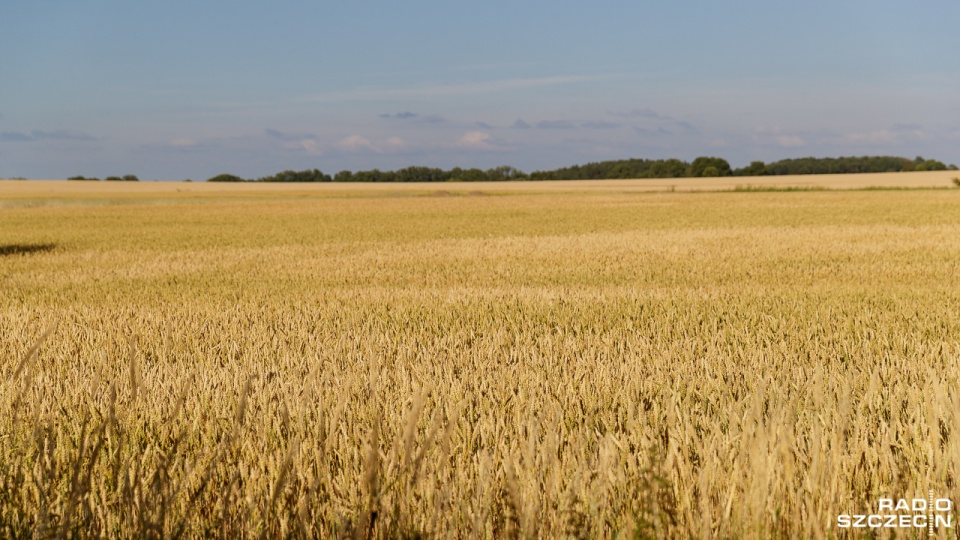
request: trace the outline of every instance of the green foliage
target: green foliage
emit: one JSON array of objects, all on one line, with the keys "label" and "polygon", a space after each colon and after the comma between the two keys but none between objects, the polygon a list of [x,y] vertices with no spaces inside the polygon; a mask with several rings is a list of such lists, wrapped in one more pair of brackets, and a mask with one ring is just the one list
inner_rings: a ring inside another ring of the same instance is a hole
[{"label": "green foliage", "polygon": [[768,174],[765,163],[762,161],[753,161],[749,166],[736,170],[732,173],[736,176],[762,176]]},{"label": "green foliage", "polygon": [[933,160],[925,160],[918,163],[914,166],[914,171],[940,171],[947,170],[947,166],[943,163],[939,161]]},{"label": "green foliage", "polygon": [[354,181],[352,172],[348,170],[344,170],[335,174],[333,178],[333,182],[350,182]]},{"label": "green foliage", "polygon": [[85,177],[81,175],[76,175],[78,176],[73,176],[68,178],[68,180],[73,181],[99,181],[99,178],[95,177]]},{"label": "green foliage", "polygon": [[122,181],[122,178],[117,176],[108,176],[104,179],[107,181]]},{"label": "green foliage", "polygon": [[653,163],[646,174],[639,178],[683,178],[686,174],[688,164],[675,158],[673,159],[661,160]]},{"label": "green foliage", "polygon": [[230,174],[221,174],[208,179],[207,182],[245,182],[246,180],[237,176]]},{"label": "green foliage", "polygon": [[454,181],[475,182],[488,180],[487,173],[478,168],[462,169],[458,167],[452,170],[450,180]]},{"label": "green foliage", "polygon": [[352,181],[357,182],[392,182],[396,181],[396,174],[391,171],[385,172],[381,171],[378,169],[374,169],[367,171],[358,171],[352,174]]},{"label": "green foliage", "polygon": [[695,177],[707,177],[730,176],[732,172],[730,165],[725,159],[716,157],[698,157],[692,162],[688,176]]},{"label": "green foliage", "polygon": [[928,169],[916,169],[917,166],[926,163],[921,157],[916,160],[910,160],[906,158],[889,156],[863,156],[861,157],[818,158],[811,157],[792,159],[787,159],[768,164],[766,168],[768,174],[775,175],[832,174],[871,173],[911,171]]},{"label": "green foliage", "polygon": [[401,182],[439,182],[446,181],[450,178],[450,173],[438,168],[421,167],[417,166],[412,166],[396,171],[396,177],[394,181]]},{"label": "green foliage", "polygon": [[489,169],[486,173],[488,181],[497,181],[520,180],[527,178],[527,174],[511,166],[500,166],[495,168]]},{"label": "green foliage", "polygon": [[[514,181],[519,180],[568,180],[672,178],[816,174],[833,174],[957,169],[954,165],[948,166],[941,162],[918,157],[914,160],[891,156],[787,159],[767,164],[762,161],[752,161],[749,166],[734,170],[724,158],[703,156],[688,162],[673,158],[652,160],[636,158],[585,163],[546,171],[535,171],[528,174],[512,166],[504,165],[485,170],[477,168],[454,168],[449,170],[422,166],[411,166],[392,171],[376,169],[356,171],[341,170],[332,177],[316,169],[300,171],[286,170],[271,176],[257,178],[257,182],[354,182],[377,183]],[[230,174],[223,174],[207,180],[217,182],[241,182],[246,180]],[[126,181],[132,174],[122,178]]]},{"label": "green foliage", "polygon": [[122,177],[123,181],[139,181],[139,178],[135,175],[131,174],[127,174]]},{"label": "green foliage", "polygon": [[292,183],[297,182],[331,182],[332,178],[328,175],[323,173],[317,169],[312,170],[296,171],[286,170],[271,176],[262,177],[256,180],[258,182],[288,182]]},{"label": "green foliage", "polygon": [[689,164],[677,159],[657,160],[639,159],[616,160],[590,163],[547,171],[535,171],[528,176],[530,180],[575,180],[608,179],[661,178],[678,178],[687,176]]}]

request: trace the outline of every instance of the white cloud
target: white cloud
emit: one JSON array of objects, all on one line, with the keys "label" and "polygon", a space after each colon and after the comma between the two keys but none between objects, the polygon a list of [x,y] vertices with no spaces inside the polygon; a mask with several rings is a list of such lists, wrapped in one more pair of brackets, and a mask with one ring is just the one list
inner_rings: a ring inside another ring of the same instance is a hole
[{"label": "white cloud", "polygon": [[795,133],[785,132],[779,128],[758,127],[754,130],[753,141],[762,144],[771,144],[783,148],[797,148],[808,145],[808,141],[800,135]]},{"label": "white cloud", "polygon": [[311,155],[318,155],[322,154],[322,148],[316,140],[310,139],[305,139],[295,142],[299,148],[303,150],[307,153]]},{"label": "white cloud", "polygon": [[394,151],[401,151],[407,148],[407,143],[402,138],[398,137],[391,137],[386,140],[386,146],[389,150]]},{"label": "white cloud", "polygon": [[888,130],[875,130],[875,131],[856,133],[850,133],[844,134],[842,138],[844,142],[860,144],[895,144],[899,142],[898,135]]},{"label": "white cloud", "polygon": [[379,149],[368,139],[360,135],[350,135],[340,140],[335,144],[336,148],[346,152],[379,152]]},{"label": "white cloud", "polygon": [[781,135],[776,137],[776,141],[779,146],[786,148],[792,148],[801,147],[806,145],[806,141],[802,138],[798,136],[794,135]]},{"label": "white cloud", "polygon": [[464,148],[472,149],[491,150],[497,148],[492,143],[492,138],[490,134],[480,131],[472,131],[464,134],[458,141],[458,146]]},{"label": "white cloud", "polygon": [[891,130],[899,137],[914,140],[928,140],[934,137],[925,131],[921,125],[917,124],[895,124]]}]

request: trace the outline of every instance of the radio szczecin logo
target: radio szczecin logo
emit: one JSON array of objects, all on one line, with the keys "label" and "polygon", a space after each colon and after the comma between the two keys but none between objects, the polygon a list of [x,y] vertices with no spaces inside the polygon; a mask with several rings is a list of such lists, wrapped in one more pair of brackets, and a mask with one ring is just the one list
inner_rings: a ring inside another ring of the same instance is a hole
[{"label": "radio szczecin logo", "polygon": [[875,512],[860,514],[840,514],[837,518],[837,528],[870,529],[892,528],[901,529],[927,529],[931,536],[937,528],[953,528],[952,500],[944,498],[934,498],[932,491],[928,498],[901,499],[883,498],[879,499]]}]

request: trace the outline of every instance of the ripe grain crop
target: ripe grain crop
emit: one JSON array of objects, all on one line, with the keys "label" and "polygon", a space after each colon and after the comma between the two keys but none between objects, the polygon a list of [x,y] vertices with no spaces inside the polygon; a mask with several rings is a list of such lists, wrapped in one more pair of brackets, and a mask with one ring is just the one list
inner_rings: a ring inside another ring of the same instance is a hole
[{"label": "ripe grain crop", "polygon": [[925,497],[929,490],[960,503],[960,190],[645,193],[614,182],[601,189],[531,184],[468,186],[238,186],[66,186],[62,183],[21,182],[0,194],[0,536],[9,537],[613,537],[838,537],[837,514],[869,511],[880,497]]}]

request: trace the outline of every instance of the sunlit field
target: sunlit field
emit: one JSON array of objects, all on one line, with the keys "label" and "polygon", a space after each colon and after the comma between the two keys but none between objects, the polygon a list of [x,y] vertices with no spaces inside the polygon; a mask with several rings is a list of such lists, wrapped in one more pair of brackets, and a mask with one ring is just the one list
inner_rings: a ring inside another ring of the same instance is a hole
[{"label": "sunlit field", "polygon": [[0,537],[157,537],[458,538],[561,537],[830,538],[866,531],[838,528],[838,514],[873,514],[879,498],[950,498],[952,526],[933,529],[935,537],[956,537],[960,465],[960,193],[949,172],[837,177],[417,185],[282,185],[0,181]]}]

